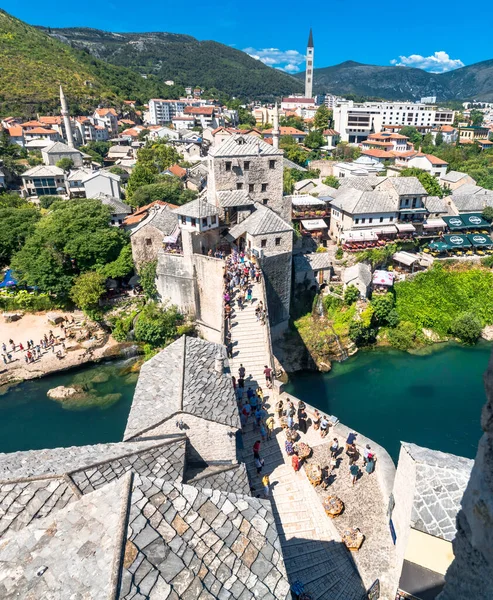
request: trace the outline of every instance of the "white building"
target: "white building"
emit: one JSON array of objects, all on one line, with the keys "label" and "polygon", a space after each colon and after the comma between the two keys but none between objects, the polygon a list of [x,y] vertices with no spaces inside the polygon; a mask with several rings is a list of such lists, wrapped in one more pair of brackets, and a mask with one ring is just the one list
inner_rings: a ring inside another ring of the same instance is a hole
[{"label": "white building", "polygon": [[281,110],[290,110],[303,109],[309,107],[316,108],[315,104],[315,100],[313,98],[297,97],[287,97],[282,99],[281,104]]},{"label": "white building", "polygon": [[55,166],[48,166],[40,165],[32,168],[26,171],[21,175],[23,183],[23,191],[26,196],[33,197],[39,197],[47,195],[65,195],[66,190],[65,181],[65,172],[61,169]]},{"label": "white building", "polygon": [[99,126],[108,131],[110,137],[116,137],[118,134],[118,116],[114,108],[99,108],[94,111],[93,117],[93,121],[95,126]]},{"label": "white building", "polygon": [[149,124],[154,125],[161,125],[168,124],[172,122],[173,117],[183,114],[187,102],[180,100],[150,99],[149,104]]},{"label": "white building", "polygon": [[413,151],[400,156],[396,156],[395,165],[405,168],[418,168],[423,170],[438,178],[442,178],[446,175],[448,166],[447,162],[433,155]]},{"label": "white building", "polygon": [[105,196],[120,198],[121,194],[120,183],[120,176],[109,172],[99,170],[101,171],[96,171],[87,176],[82,182],[85,190],[85,194],[87,198],[95,198],[102,194],[107,195]]},{"label": "white building", "polygon": [[333,110],[334,122],[334,127],[341,135],[341,140],[352,143],[359,143],[367,139],[370,134],[381,131],[384,125],[432,127],[453,124],[455,112],[450,110],[443,110],[436,107],[422,104],[402,103],[397,102],[393,103],[387,102],[377,103],[369,102],[362,104],[351,102],[338,104]]}]

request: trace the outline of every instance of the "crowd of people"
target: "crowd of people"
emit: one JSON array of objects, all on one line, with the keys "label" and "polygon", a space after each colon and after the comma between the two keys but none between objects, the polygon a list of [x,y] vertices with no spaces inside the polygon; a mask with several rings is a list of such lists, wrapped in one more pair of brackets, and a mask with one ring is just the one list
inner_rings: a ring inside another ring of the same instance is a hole
[{"label": "crowd of people", "polygon": [[[52,330],[44,334],[37,344],[31,338],[24,344],[21,342],[16,343],[11,337],[8,341],[8,343],[2,342],[1,346],[3,363],[7,365],[14,363],[19,355],[16,353],[21,353],[26,364],[34,363],[42,359],[43,356],[49,353],[56,356],[60,360],[62,359],[66,350],[65,341],[68,334],[66,329],[75,323],[73,316],[71,320],[65,319],[60,325],[61,335],[55,335]],[[56,351],[56,346],[60,347]]]}]

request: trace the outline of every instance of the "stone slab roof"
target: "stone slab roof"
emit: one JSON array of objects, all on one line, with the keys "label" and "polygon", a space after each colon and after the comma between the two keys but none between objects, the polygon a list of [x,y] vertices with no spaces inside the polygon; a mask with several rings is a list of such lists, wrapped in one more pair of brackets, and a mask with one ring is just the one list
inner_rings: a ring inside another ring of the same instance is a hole
[{"label": "stone slab roof", "polygon": [[415,462],[416,472],[416,481],[411,519],[412,527],[423,532],[445,540],[452,541],[456,533],[456,516],[460,508],[462,497],[468,482],[474,461],[450,454],[432,450],[408,443],[402,443],[402,447],[406,450]]},{"label": "stone slab roof", "polygon": [[229,136],[222,144],[209,150],[209,156],[216,157],[232,157],[265,156],[283,156],[283,151],[276,148],[255,136],[238,134]]},{"label": "stone slab roof", "polygon": [[426,195],[427,193],[425,189],[420,182],[417,177],[410,176],[412,177],[390,177],[386,179],[385,185],[386,187],[390,184],[396,192],[400,195],[410,195],[414,194],[419,195]]},{"label": "stone slab roof", "polygon": [[115,197],[102,193],[98,193],[97,195],[93,197],[93,198],[101,201],[103,205],[108,205],[111,209],[113,214],[131,214],[132,210],[130,206],[126,204],[119,199]]},{"label": "stone slab roof", "polygon": [[178,218],[177,214],[164,205],[157,210],[152,210],[146,219],[144,219],[132,230],[131,235],[148,225],[150,225],[156,228],[166,236],[171,235],[175,230],[178,225]]},{"label": "stone slab roof", "polygon": [[293,257],[294,265],[296,271],[307,271],[325,269],[331,268],[332,258],[329,253],[317,253],[319,252],[311,254],[298,254]]},{"label": "stone slab roof", "polygon": [[125,557],[119,599],[145,598],[151,600],[173,599],[258,598],[269,600],[289,598],[290,593],[279,541],[270,502],[240,495],[208,490],[200,490],[187,485],[136,477],[132,494]]},{"label": "stone slab roof", "polygon": [[278,233],[291,231],[292,227],[285,221],[269,208],[258,203],[255,203],[255,210],[245,219],[230,229],[229,234],[233,239],[236,239],[245,233],[255,236],[260,235],[264,235],[270,233]]},{"label": "stone slab roof", "polygon": [[459,212],[481,212],[487,206],[493,206],[493,192],[486,194],[462,194],[461,192],[463,185],[453,195],[449,197]]},{"label": "stone slab roof", "polygon": [[231,207],[252,206],[254,202],[245,190],[234,190],[230,191],[220,191],[216,193],[216,195],[219,201],[219,205],[224,208],[227,207]]},{"label": "stone slab roof", "polygon": [[60,510],[55,514],[36,521],[23,529],[4,538],[0,546],[0,597],[5,600],[22,598],[26,600],[42,598],[57,600],[68,598],[112,598],[117,587],[122,543],[122,522],[128,506],[130,477],[111,483],[101,490],[88,495]]},{"label": "stone slab roof", "polygon": [[448,173],[442,176],[441,177],[442,180],[447,182],[456,183],[462,179],[462,178],[466,178],[469,174],[457,171],[449,171]]},{"label": "stone slab roof", "polygon": [[73,148],[62,142],[57,141],[50,144],[43,148],[42,152],[45,153],[63,154],[61,153],[70,154],[76,154],[83,155],[77,148]]},{"label": "stone slab roof", "polygon": [[375,190],[369,191],[364,191],[348,187],[345,187],[338,193],[336,198],[331,202],[331,206],[339,209],[351,215],[360,214],[392,213],[396,211],[398,203],[396,195],[388,191],[379,191]]},{"label": "stone slab roof", "polygon": [[[141,369],[124,435],[124,440],[129,440],[159,425],[173,416],[183,412],[191,414],[232,427],[240,428],[239,416],[228,363],[224,346],[185,336],[176,341],[144,364]],[[220,376],[215,370],[215,359],[218,354],[223,358],[225,367]]]},{"label": "stone slab roof", "polygon": [[437,196],[428,196],[425,201],[425,205],[428,211],[433,214],[442,214],[447,215],[448,213],[447,202],[445,198],[440,198]]},{"label": "stone slab roof", "polygon": [[196,218],[200,218],[217,215],[218,211],[217,207],[210,203],[206,200],[202,198],[197,198],[197,199],[187,203],[173,210],[175,213],[181,216],[184,216]]},{"label": "stone slab roof", "polygon": [[361,281],[367,286],[369,286],[372,280],[372,275],[370,266],[365,263],[358,263],[354,265],[345,269],[343,275],[343,281],[346,285],[350,285],[356,281]]},{"label": "stone slab roof", "polygon": [[250,495],[250,486],[246,469],[244,462],[234,465],[212,465],[194,474],[192,478],[188,478],[185,482],[189,485],[199,488],[209,489],[241,494]]},{"label": "stone slab roof", "polygon": [[[126,458],[130,461],[130,456],[135,455],[148,451],[152,454],[155,449],[163,447],[162,452],[166,453],[165,445],[170,440],[163,442],[154,440],[141,442],[100,444],[84,446],[26,451],[4,454],[0,454],[0,484],[9,481],[29,478],[52,477],[60,477],[67,473],[93,468],[97,465],[101,465],[116,460],[122,461]],[[172,441],[176,443],[183,443],[185,437]]]},{"label": "stone slab roof", "polygon": [[372,191],[377,185],[381,183],[387,179],[387,177],[381,177],[374,175],[365,176],[345,177],[340,179],[340,186],[339,190],[349,187],[350,188],[358,189],[362,191]]}]

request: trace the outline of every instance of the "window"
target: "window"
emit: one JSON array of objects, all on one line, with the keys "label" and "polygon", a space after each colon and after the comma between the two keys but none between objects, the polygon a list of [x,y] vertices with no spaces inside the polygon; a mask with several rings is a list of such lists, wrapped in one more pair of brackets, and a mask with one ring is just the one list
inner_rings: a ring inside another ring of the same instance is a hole
[{"label": "window", "polygon": [[261,248],[265,248],[267,245],[267,239],[262,239],[261,242]]},{"label": "window", "polygon": [[254,184],[249,184],[249,192],[252,193],[254,192]]},{"label": "window", "polygon": [[191,220],[191,226],[194,227],[196,226],[196,219],[192,217]]},{"label": "window", "polygon": [[413,209],[416,208],[417,204],[417,199],[415,198],[413,198],[412,203],[412,207]]},{"label": "window", "polygon": [[269,160],[269,169],[275,169],[276,165],[276,160]]},{"label": "window", "polygon": [[359,218],[356,218],[355,220],[355,224],[359,224]]},{"label": "window", "polygon": [[225,170],[227,171],[231,171],[232,165],[232,163],[228,161],[228,162],[225,163]]},{"label": "window", "polygon": [[203,227],[207,227],[208,222],[207,221],[207,217],[203,217],[205,218],[202,218],[202,225]]},{"label": "window", "polygon": [[373,222],[373,218],[369,218],[369,221],[367,222],[372,223]]},{"label": "window", "polygon": [[384,218],[382,217],[380,217],[380,222],[381,224],[384,220]]},{"label": "window", "polygon": [[281,244],[281,239],[282,238],[279,237],[275,238],[275,244],[276,246],[280,246]]},{"label": "window", "polygon": [[236,189],[238,190],[242,190],[243,188],[243,183],[241,182],[237,182],[236,185]]},{"label": "window", "polygon": [[244,164],[244,170],[247,171],[248,171],[250,167],[250,163],[249,161],[245,161]]},{"label": "window", "polygon": [[213,225],[217,223],[217,215],[213,215],[211,218],[211,225]]},{"label": "window", "polygon": [[392,215],[389,219],[389,222],[393,222],[394,218]]},{"label": "window", "polygon": [[146,238],[145,241],[146,246],[151,246],[152,244],[152,239],[150,238]]},{"label": "window", "polygon": [[267,183],[263,183],[262,185],[261,183],[261,190],[262,192],[266,192],[267,190],[268,185]]},{"label": "window", "polygon": [[187,220],[185,216],[181,216],[181,222],[183,225],[186,224]]},{"label": "window", "polygon": [[268,199],[263,199],[262,202],[263,205],[267,205],[268,203]]},{"label": "window", "polygon": [[361,222],[363,223],[361,224],[364,224],[366,220],[365,218],[362,218]]}]

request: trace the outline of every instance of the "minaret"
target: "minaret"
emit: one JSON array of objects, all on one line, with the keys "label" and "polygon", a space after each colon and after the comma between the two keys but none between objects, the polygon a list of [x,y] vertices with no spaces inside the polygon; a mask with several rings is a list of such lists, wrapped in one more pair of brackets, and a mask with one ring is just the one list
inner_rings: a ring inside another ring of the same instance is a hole
[{"label": "minaret", "polygon": [[61,84],[60,86],[61,114],[63,118],[64,122],[66,136],[68,147],[75,148],[74,142],[69,114],[67,102],[65,98],[63,90]]},{"label": "minaret", "polygon": [[308,40],[306,58],[305,90],[305,98],[312,98],[313,78],[314,49],[312,30],[310,27],[309,39]]},{"label": "minaret", "polygon": [[273,147],[276,149],[280,148],[279,147],[280,132],[279,127],[279,111],[277,102],[276,102],[274,111],[273,116],[273,129],[272,133]]}]

